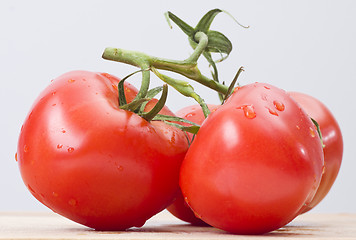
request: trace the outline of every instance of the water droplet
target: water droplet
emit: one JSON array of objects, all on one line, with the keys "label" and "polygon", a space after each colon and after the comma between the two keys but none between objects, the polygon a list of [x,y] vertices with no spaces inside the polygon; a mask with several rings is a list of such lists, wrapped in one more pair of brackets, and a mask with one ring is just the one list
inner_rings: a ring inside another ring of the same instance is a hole
[{"label": "water droplet", "polygon": [[66,150],[70,153],[72,153],[74,150],[74,148],[72,147],[70,147]]},{"label": "water droplet", "polygon": [[29,149],[28,145],[25,144],[23,149],[25,153],[29,151]]},{"label": "water droplet", "polygon": [[54,95],[56,94],[56,91],[55,91],[50,94]]},{"label": "water droplet", "polygon": [[285,109],[285,108],[284,104],[276,100],[274,101],[273,102],[273,103],[275,107],[278,111],[284,111]]},{"label": "water droplet", "polygon": [[113,88],[116,92],[118,90],[118,86],[113,84],[112,85]]},{"label": "water droplet", "polygon": [[314,129],[311,127],[309,127],[309,131],[312,138],[313,136],[313,139],[316,135]]},{"label": "water droplet", "polygon": [[188,113],[185,117],[187,118],[195,116],[195,113]]},{"label": "water droplet", "polygon": [[54,192],[52,192],[52,194],[54,197],[58,197],[60,195],[58,193]]},{"label": "water droplet", "polygon": [[62,144],[58,144],[57,147],[57,149],[60,149],[64,146]]},{"label": "water droplet", "polygon": [[61,132],[63,133],[67,133],[65,132],[67,131],[62,128]]},{"label": "water droplet", "polygon": [[256,112],[255,114],[254,107],[251,105],[244,105],[240,107],[237,109],[242,109],[244,112],[245,117],[249,119],[252,119],[256,117]]},{"label": "water droplet", "polygon": [[323,166],[322,170],[322,174],[324,174],[326,169],[325,170],[325,166]]},{"label": "water droplet", "polygon": [[52,106],[56,106],[56,104],[52,104]]},{"label": "water droplet", "polygon": [[265,107],[268,109],[269,113],[273,115],[278,116],[278,114],[275,110],[268,107]]},{"label": "water droplet", "polygon": [[124,167],[120,165],[116,168],[120,171],[123,171],[124,168],[122,168]]},{"label": "water droplet", "polygon": [[299,125],[296,125],[296,127],[299,131],[300,129]]},{"label": "water droplet", "polygon": [[69,79],[68,82],[71,83],[75,82],[75,79]]},{"label": "water droplet", "polygon": [[68,204],[72,206],[76,206],[77,205],[77,201],[74,199],[70,199],[68,202]]},{"label": "water droplet", "polygon": [[15,154],[15,159],[17,163],[18,160],[17,155],[17,151]]},{"label": "water droplet", "polygon": [[268,90],[270,89],[270,87],[266,86],[263,87]]}]

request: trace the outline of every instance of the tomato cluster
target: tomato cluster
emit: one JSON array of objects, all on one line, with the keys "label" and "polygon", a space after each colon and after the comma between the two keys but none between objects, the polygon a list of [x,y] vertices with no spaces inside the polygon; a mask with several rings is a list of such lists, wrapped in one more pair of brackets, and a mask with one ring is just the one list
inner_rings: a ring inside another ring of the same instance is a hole
[{"label": "tomato cluster", "polygon": [[[278,228],[288,223],[299,214],[308,211],[323,199],[332,186],[340,167],[342,155],[342,137],[337,122],[330,112],[320,101],[301,93],[288,93],[268,84],[256,83],[237,88],[223,105],[207,105],[212,112],[206,120],[199,105],[189,106],[177,112],[178,116],[202,125],[197,135],[188,133],[188,140],[182,131],[161,121],[148,122],[134,113],[119,108],[117,85],[120,80],[110,74],[75,71],[63,75],[53,81],[38,97],[26,119],[20,134],[17,156],[23,180],[31,193],[41,202],[54,211],[84,225],[101,230],[124,229],[134,226],[142,226],[146,220],[169,205],[168,210],[180,219],[197,225],[208,224],[235,233],[264,233]],[[138,92],[133,86],[125,83],[125,92],[128,101],[132,101]],[[317,129],[305,111],[319,122],[325,147],[323,152]],[[168,108],[164,107],[160,113],[174,115]],[[156,103],[152,99],[146,106],[147,111]],[[182,193],[178,189],[179,174]],[[192,143],[188,151],[188,142]]]},{"label": "tomato cluster", "polygon": [[[194,29],[171,13],[167,14],[189,37],[194,52],[187,60],[179,61],[157,58],[142,53],[107,47],[102,58],[141,67],[142,79],[140,90],[111,74],[83,71],[74,71],[66,73],[53,80],[42,92],[31,108],[21,129],[16,156],[24,183],[35,198],[53,211],[74,221],[97,230],[119,230],[143,226],[146,220],[166,208],[175,216],[194,225],[208,225],[236,234],[262,234],[282,227],[299,215],[315,207],[326,195],[336,179],[342,160],[343,146],[341,131],[334,117],[324,104],[312,97],[301,93],[288,92],[266,83],[256,83],[235,87],[241,67],[229,87],[219,83],[217,69],[210,52],[230,55],[232,44],[222,33],[208,30],[212,21],[221,10],[215,9],[208,12]],[[206,104],[189,83],[160,73],[157,69],[172,71],[204,85],[218,92],[223,104]],[[185,96],[193,98],[200,104],[186,107],[175,114],[165,105],[168,89],[167,83]],[[203,76],[197,67],[197,60],[202,54],[214,69],[212,79]],[[148,89],[151,72],[166,83],[162,88]],[[162,95],[158,101],[154,96],[161,91]]]}]

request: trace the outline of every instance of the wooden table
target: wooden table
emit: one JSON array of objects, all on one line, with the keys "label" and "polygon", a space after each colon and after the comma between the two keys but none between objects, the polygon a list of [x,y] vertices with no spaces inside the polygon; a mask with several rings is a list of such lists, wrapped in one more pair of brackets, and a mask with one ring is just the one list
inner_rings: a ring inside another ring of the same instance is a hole
[{"label": "wooden table", "polygon": [[114,232],[104,232],[96,231],[82,226],[53,213],[0,213],[0,239],[105,239],[109,240],[114,239],[127,239],[131,240],[146,239],[187,239],[191,240],[198,239],[217,239],[221,240],[234,239],[245,239],[249,240],[258,239],[274,240],[289,239],[351,239],[356,240],[356,214],[318,214],[308,213],[300,216],[287,226],[278,230],[262,236],[251,236],[235,235],[210,227],[193,227],[175,218],[167,212],[165,210],[148,221],[143,228],[134,228],[126,231]]}]

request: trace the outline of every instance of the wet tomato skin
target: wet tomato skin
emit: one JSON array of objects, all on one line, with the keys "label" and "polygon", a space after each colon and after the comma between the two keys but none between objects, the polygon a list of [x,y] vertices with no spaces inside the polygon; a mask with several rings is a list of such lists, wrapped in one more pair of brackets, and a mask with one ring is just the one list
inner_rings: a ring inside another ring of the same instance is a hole
[{"label": "wet tomato skin", "polygon": [[210,225],[231,232],[241,234],[262,234],[280,228],[295,218],[303,206],[311,201],[320,182],[323,166],[323,157],[322,146],[315,127],[308,116],[286,92],[271,85],[260,83],[254,83],[237,88],[227,102],[210,115],[204,122],[190,147],[181,167],[180,178],[180,187],[187,203],[198,217]]},{"label": "wet tomato skin", "polygon": [[[174,199],[179,190],[178,181],[180,165],[189,145],[183,132],[162,122],[148,122],[132,112],[119,109],[117,85],[120,80],[113,75],[83,71],[73,71],[56,78],[40,95],[34,104],[25,120],[19,137],[17,155],[18,162],[23,181],[31,193],[41,202],[55,212],[83,225],[100,230],[121,230],[136,226],[142,226],[147,219],[167,207]],[[138,92],[133,86],[125,84],[126,100],[131,101]],[[162,114],[172,114],[168,108],[164,108]]]},{"label": "wet tomato skin", "polygon": [[295,92],[288,92],[294,100],[298,102],[308,115],[317,121],[320,127],[321,132],[324,146],[323,150],[324,154],[324,163],[325,167],[321,182],[319,186],[316,194],[313,199],[305,208],[302,212],[306,212],[312,209],[319,203],[323,200],[333,185],[335,181],[342,163],[343,149],[343,140],[341,131],[339,125],[337,121],[327,106],[317,99],[309,95],[303,93]]}]

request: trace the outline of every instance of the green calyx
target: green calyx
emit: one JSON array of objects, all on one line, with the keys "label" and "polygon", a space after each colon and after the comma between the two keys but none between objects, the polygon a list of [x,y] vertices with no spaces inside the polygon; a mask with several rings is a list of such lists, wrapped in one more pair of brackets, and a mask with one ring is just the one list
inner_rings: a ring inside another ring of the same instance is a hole
[{"label": "green calyx", "polygon": [[[118,91],[119,99],[118,101],[120,109],[126,110],[134,112],[143,118],[147,121],[163,121],[168,124],[176,127],[186,132],[196,134],[201,126],[190,121],[179,117],[159,114],[159,113],[165,105],[168,94],[168,86],[169,85],[165,84],[161,87],[156,87],[148,90],[144,98],[136,98],[127,104],[124,88],[124,84],[127,79],[133,75],[137,73],[142,72],[149,71],[149,69],[144,70],[139,70],[132,73],[122,79],[118,84]],[[146,112],[145,108],[148,102],[152,100],[159,92],[162,92],[161,96],[155,105],[150,111]],[[183,125],[178,123],[185,123],[189,125],[187,126]]]}]

